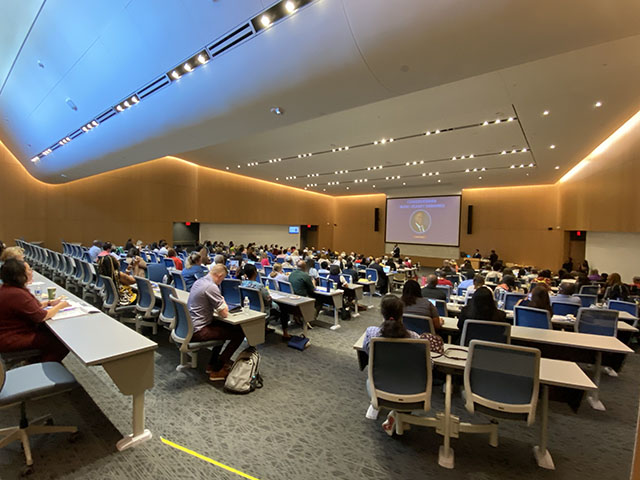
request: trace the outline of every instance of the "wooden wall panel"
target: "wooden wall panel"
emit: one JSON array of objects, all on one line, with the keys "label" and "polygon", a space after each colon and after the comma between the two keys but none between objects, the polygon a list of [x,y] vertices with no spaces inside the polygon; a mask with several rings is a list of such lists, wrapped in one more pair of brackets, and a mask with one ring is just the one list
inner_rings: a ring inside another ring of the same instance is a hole
[{"label": "wooden wall panel", "polygon": [[[335,249],[348,252],[354,251],[364,253],[368,255],[380,255],[384,253],[385,212],[386,197],[383,193],[382,194],[368,195],[337,197],[335,207],[335,222],[333,243]],[[380,208],[379,232],[374,231],[374,208]]]},{"label": "wooden wall panel", "polygon": [[[556,185],[547,186],[537,186],[473,189],[463,190],[462,197],[461,238],[460,250],[472,255],[477,247],[485,255],[493,249],[506,261],[556,269],[562,264],[564,234],[559,218],[558,194]],[[467,235],[467,205],[473,205],[473,234]]]}]

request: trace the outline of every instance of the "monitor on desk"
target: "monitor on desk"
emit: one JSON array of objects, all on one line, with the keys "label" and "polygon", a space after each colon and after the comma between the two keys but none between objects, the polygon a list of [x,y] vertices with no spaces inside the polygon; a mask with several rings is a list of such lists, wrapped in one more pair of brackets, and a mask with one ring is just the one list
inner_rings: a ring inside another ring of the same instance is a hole
[{"label": "monitor on desk", "polygon": [[391,271],[391,267],[389,266],[384,266],[383,269],[385,273],[389,273]]},{"label": "monitor on desk", "polygon": [[432,305],[437,306],[436,300],[431,298],[428,298],[428,299],[430,303],[431,301]]}]

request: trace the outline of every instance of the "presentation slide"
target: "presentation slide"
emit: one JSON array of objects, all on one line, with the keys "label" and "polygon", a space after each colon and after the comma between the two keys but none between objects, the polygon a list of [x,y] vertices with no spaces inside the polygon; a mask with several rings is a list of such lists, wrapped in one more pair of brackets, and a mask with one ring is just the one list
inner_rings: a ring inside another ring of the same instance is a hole
[{"label": "presentation slide", "polygon": [[460,195],[452,196],[412,198],[388,198],[386,214],[386,243],[400,243],[434,245],[451,246],[459,246],[460,204]]}]

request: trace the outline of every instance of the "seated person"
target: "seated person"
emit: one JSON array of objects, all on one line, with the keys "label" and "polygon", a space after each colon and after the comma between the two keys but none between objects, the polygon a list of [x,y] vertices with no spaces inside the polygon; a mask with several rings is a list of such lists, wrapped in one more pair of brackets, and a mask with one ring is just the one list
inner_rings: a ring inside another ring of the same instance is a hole
[{"label": "seated person", "polygon": [[330,272],[329,269],[329,265],[327,261],[322,261],[320,264],[320,268],[318,271],[318,275],[321,276],[328,276]]},{"label": "seated person", "polygon": [[183,264],[182,260],[178,257],[176,252],[174,248],[169,248],[167,254],[167,258],[170,258],[173,262],[177,270],[183,270]]},{"label": "seated person", "polygon": [[[32,281],[32,271],[29,265],[25,262],[16,258],[8,258],[0,268],[0,279],[3,283],[0,287],[0,352],[13,352],[34,349],[41,350],[40,362],[60,362],[68,354],[68,350],[64,345],[47,327],[44,322],[52,317],[62,309],[70,306],[67,302],[60,299],[43,301],[34,297],[25,286]],[[47,311],[44,307],[51,307]]]},{"label": "seated person", "polygon": [[461,272],[467,279],[472,279],[475,275],[475,271],[470,261],[467,258],[464,263],[462,267]]},{"label": "seated person", "polygon": [[194,251],[187,257],[186,268],[182,272],[183,277],[185,284],[186,291],[189,291],[197,279],[208,274],[208,269],[201,264],[202,260],[200,252]]},{"label": "seated person", "polygon": [[369,264],[368,268],[374,269],[377,273],[377,280],[376,287],[381,295],[387,294],[389,282],[387,274],[384,271],[380,258],[376,258],[373,262]]},{"label": "seated person", "polygon": [[492,271],[486,274],[485,281],[487,283],[495,284],[495,285],[499,284],[502,277],[501,269],[502,269],[502,262],[497,262],[492,265]]},{"label": "seated person", "polygon": [[292,262],[291,257],[287,255],[285,258],[284,262],[281,264],[283,268],[293,268],[293,264],[290,262]]},{"label": "seated person", "polygon": [[596,269],[592,269],[589,274],[588,279],[593,282],[597,282],[602,280],[602,278],[600,275],[598,270]]},{"label": "seated person", "polygon": [[445,274],[450,274],[455,273],[454,269],[451,266],[449,260],[444,260],[443,263],[443,267],[439,270]]},{"label": "seated person", "polygon": [[608,299],[616,300],[627,301],[630,294],[629,288],[621,282],[621,276],[617,273],[613,273],[608,276],[605,286],[605,291],[604,300],[610,300]]},{"label": "seated person", "polygon": [[231,357],[244,340],[244,334],[240,326],[228,324],[217,318],[226,318],[229,314],[229,310],[219,287],[227,274],[226,266],[217,264],[213,266],[209,274],[197,280],[192,286],[188,300],[188,307],[192,320],[194,332],[192,338],[196,343],[211,340],[229,340],[223,352],[221,346],[214,347],[206,370],[210,381],[217,381],[226,379],[231,367]]},{"label": "seated person", "polygon": [[329,280],[333,281],[334,287],[339,289],[348,287],[345,278],[342,276],[339,265],[331,265],[329,268],[329,277],[328,275]]},{"label": "seated person", "polygon": [[496,288],[496,297],[499,290],[503,290],[507,292],[513,292],[517,290],[516,285],[515,276],[507,274],[502,276],[501,282]]},{"label": "seated person", "polygon": [[472,258],[476,258],[480,259],[482,258],[482,254],[480,253],[479,249],[475,249],[475,251],[472,257]]},{"label": "seated person", "polygon": [[535,281],[537,283],[544,283],[549,286],[551,286],[551,271],[547,269],[546,269],[539,272],[538,276]]},{"label": "seated person", "polygon": [[270,264],[269,259],[267,253],[262,253],[261,256],[260,262],[262,266],[269,266]]},{"label": "seated person", "polygon": [[472,297],[473,293],[479,288],[485,285],[484,278],[481,274],[476,274],[473,279],[473,282],[471,286],[467,287],[467,289],[465,297],[465,303],[467,303],[468,299]]},{"label": "seated person", "polygon": [[346,268],[342,271],[343,275],[349,275],[351,278],[351,282],[353,283],[357,283],[359,278],[357,271],[353,268],[353,264],[350,260],[346,262]]},{"label": "seated person", "polygon": [[453,283],[449,280],[446,277],[447,274],[443,271],[441,270],[438,274],[437,284],[440,285],[445,285],[451,287],[453,287]]},{"label": "seated person", "polygon": [[17,259],[23,261],[24,261],[24,250],[20,247],[14,246],[5,248],[0,256],[0,262],[4,262],[11,258]]},{"label": "seated person", "polygon": [[289,278],[283,271],[282,265],[279,263],[275,263],[271,272],[269,276],[277,281],[284,281],[288,282]]},{"label": "seated person", "polygon": [[558,290],[558,294],[550,297],[550,303],[560,302],[574,304],[580,307],[583,305],[580,298],[574,295],[575,291],[575,287],[574,282],[562,281],[559,286]]},{"label": "seated person", "polygon": [[257,281],[257,270],[255,266],[251,264],[247,264],[243,268],[246,279],[242,281],[241,286],[258,290],[262,296],[265,309],[267,316],[267,322],[274,320],[280,320],[283,332],[282,339],[288,341],[291,337],[287,332],[289,318],[287,313],[281,311],[277,303],[273,302],[269,292],[262,283]]},{"label": "seated person", "polygon": [[[295,270],[289,275],[288,280],[290,283],[293,291],[296,295],[313,298],[316,297],[315,292],[315,286],[310,276],[306,271],[307,265],[305,261],[300,260],[297,265],[297,269]],[[317,297],[315,303],[316,316],[321,309],[323,304],[323,297]]]},{"label": "seated person", "polygon": [[508,323],[506,319],[506,312],[497,309],[493,294],[489,288],[485,287],[480,287],[475,292],[467,304],[461,310],[459,315],[458,324],[459,331],[462,332],[464,324],[467,319],[479,320],[483,320]]},{"label": "seated person", "polygon": [[127,273],[133,274],[131,275],[146,278],[147,263],[140,257],[138,249],[136,247],[132,247],[128,252],[125,261],[128,265],[127,269]]},{"label": "seated person", "polygon": [[314,280],[314,284],[317,283],[317,279],[319,278],[318,270],[315,267],[315,260],[311,257],[309,257],[306,261],[307,267],[307,271],[309,275]]},{"label": "seated person", "polygon": [[404,285],[401,300],[403,304],[405,314],[409,314],[430,317],[435,329],[440,329],[442,326],[442,321],[439,316],[437,309],[428,299],[423,297],[418,282],[414,280],[407,280]]},{"label": "seated person", "polygon": [[640,295],[640,276],[634,276],[632,285],[630,287],[630,293],[633,295]]},{"label": "seated person", "polygon": [[112,256],[108,254],[98,258],[97,275],[102,275],[112,279],[117,293],[119,297],[119,305],[124,306],[135,303],[137,296],[130,286],[136,283],[136,281],[134,277],[124,272],[121,272],[119,266],[119,261]]},{"label": "seated person", "polygon": [[524,298],[519,301],[516,305],[547,310],[552,316],[552,309],[549,294],[549,288],[544,282],[536,285],[530,293]]},{"label": "seated person", "polygon": [[446,301],[446,293],[443,289],[437,288],[438,278],[433,273],[427,277],[427,285],[421,289],[422,297],[429,298]]}]

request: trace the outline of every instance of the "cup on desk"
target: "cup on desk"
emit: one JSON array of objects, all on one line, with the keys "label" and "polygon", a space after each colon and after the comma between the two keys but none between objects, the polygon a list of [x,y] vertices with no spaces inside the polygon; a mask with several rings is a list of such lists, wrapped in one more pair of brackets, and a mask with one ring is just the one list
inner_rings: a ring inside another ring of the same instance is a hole
[{"label": "cup on desk", "polygon": [[56,297],[56,287],[48,287],[47,290],[47,296],[50,301],[55,299]]}]

